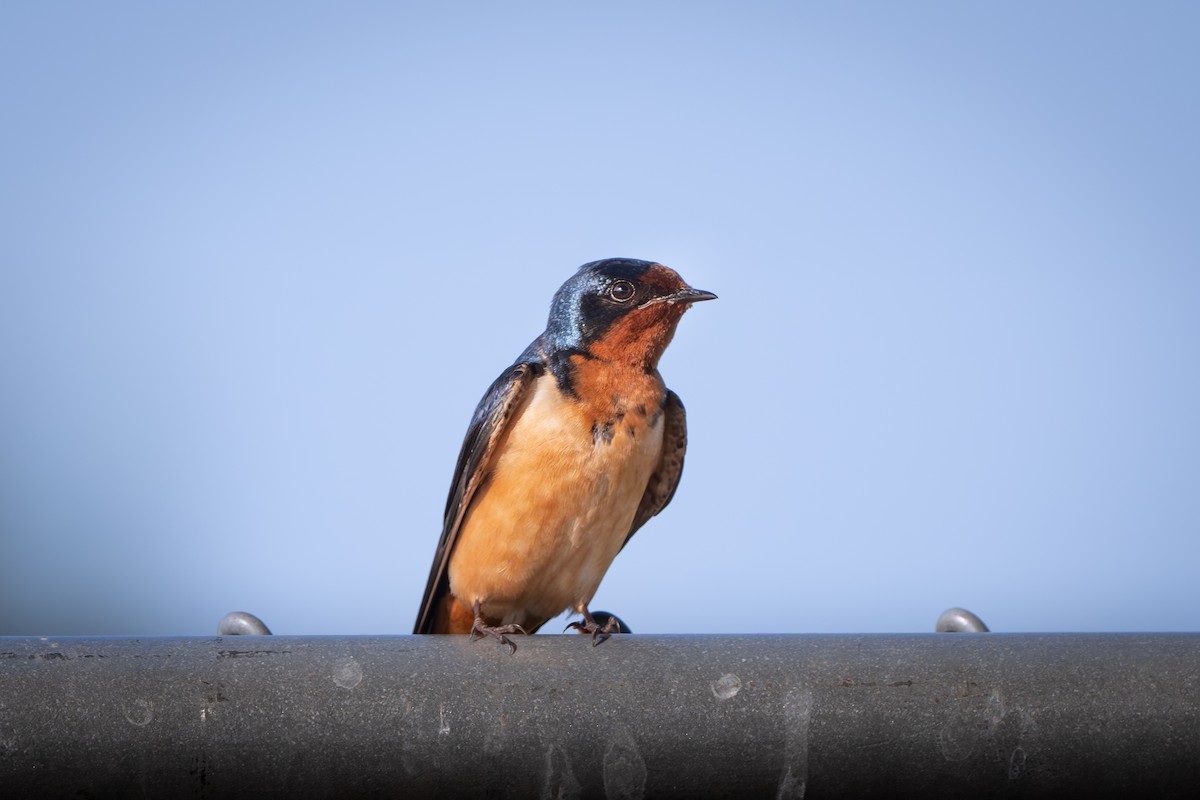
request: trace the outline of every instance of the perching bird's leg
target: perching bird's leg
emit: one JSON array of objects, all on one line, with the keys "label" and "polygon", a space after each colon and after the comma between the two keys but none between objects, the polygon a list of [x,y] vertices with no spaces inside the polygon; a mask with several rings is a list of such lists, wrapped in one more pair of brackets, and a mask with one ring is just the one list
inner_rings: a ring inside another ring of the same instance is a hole
[{"label": "perching bird's leg", "polygon": [[516,645],[508,638],[506,634],[520,633],[528,636],[526,630],[516,623],[499,626],[488,625],[481,612],[481,601],[476,599],[473,606],[474,621],[469,635],[473,641],[479,638],[494,637],[510,648],[510,653],[515,653]]},{"label": "perching bird's leg", "polygon": [[595,646],[608,639],[612,633],[620,631],[620,621],[614,616],[610,615],[602,627],[596,620],[585,605],[581,610],[583,621],[573,621],[563,631],[573,628],[582,633],[591,635]]}]

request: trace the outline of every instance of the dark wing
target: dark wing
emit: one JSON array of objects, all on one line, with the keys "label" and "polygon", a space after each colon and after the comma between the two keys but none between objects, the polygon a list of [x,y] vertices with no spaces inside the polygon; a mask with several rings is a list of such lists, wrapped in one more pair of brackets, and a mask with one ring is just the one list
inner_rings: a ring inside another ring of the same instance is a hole
[{"label": "dark wing", "polygon": [[665,508],[674,496],[681,476],[687,444],[686,414],[683,404],[673,391],[668,390],[663,413],[663,444],[659,463],[651,476],[634,518],[631,528],[625,540],[624,546],[639,528]]},{"label": "dark wing", "polygon": [[432,626],[435,606],[449,590],[447,566],[458,532],[474,494],[487,477],[492,453],[514,411],[519,407],[528,389],[544,370],[544,364],[533,360],[521,360],[496,379],[477,406],[459,455],[445,510],[443,531],[435,554],[427,585],[413,633],[429,633]]}]

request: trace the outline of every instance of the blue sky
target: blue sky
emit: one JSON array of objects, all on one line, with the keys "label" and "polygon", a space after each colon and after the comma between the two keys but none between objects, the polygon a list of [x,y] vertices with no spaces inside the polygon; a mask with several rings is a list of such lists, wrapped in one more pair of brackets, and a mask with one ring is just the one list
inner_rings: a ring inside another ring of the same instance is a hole
[{"label": "blue sky", "polygon": [[1193,4],[615,4],[6,4],[0,21],[0,633],[208,634],[230,609],[254,611],[278,633],[407,633],[417,612],[460,439],[479,395],[542,328],[551,294],[582,262],[615,255],[660,260],[721,299],[689,312],[660,368],[689,409],[690,450],[679,494],[618,558],[595,600],[642,632],[807,632],[928,631],[943,608],[966,605],[997,630],[1196,630],[1200,625],[1200,157],[1199,13]]}]

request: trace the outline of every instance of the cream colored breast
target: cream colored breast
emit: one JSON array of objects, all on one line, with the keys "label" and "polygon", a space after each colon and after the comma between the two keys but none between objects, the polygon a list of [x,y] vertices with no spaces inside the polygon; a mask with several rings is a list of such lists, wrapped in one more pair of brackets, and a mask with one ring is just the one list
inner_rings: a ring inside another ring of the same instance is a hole
[{"label": "cream colored breast", "polygon": [[650,476],[658,462],[662,444],[662,420],[629,414],[611,426],[611,437],[593,434],[593,420],[576,401],[561,395],[551,374],[539,378],[526,405],[512,421],[505,440],[499,442],[491,479],[476,496],[461,529],[449,566],[452,591],[463,603],[481,599],[485,615],[507,622],[550,617],[588,603],[625,539]]}]

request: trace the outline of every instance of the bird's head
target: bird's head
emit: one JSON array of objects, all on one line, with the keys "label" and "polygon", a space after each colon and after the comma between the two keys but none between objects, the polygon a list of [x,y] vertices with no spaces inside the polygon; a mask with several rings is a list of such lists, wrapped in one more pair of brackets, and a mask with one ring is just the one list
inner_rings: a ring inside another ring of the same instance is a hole
[{"label": "bird's head", "polygon": [[548,343],[557,350],[575,350],[599,359],[654,367],[671,340],[678,322],[692,303],[716,298],[713,293],[692,288],[674,270],[657,263],[631,259],[616,258],[586,263],[557,291],[551,306],[547,334]]}]

